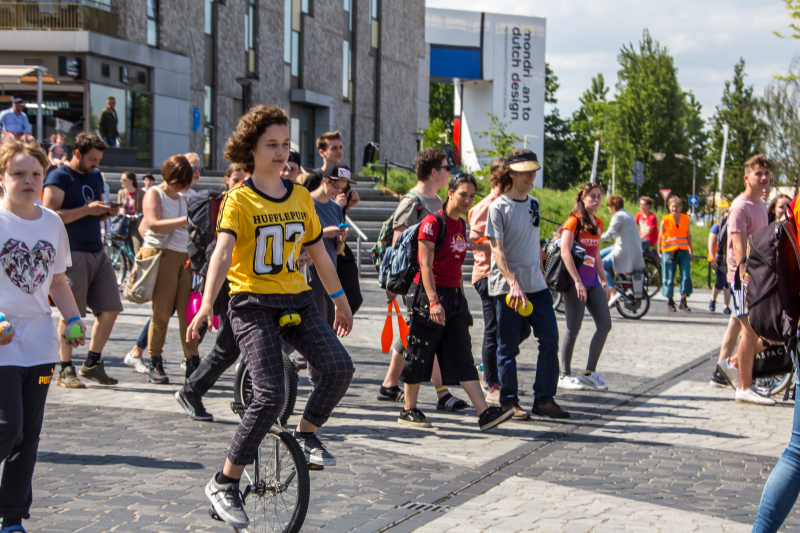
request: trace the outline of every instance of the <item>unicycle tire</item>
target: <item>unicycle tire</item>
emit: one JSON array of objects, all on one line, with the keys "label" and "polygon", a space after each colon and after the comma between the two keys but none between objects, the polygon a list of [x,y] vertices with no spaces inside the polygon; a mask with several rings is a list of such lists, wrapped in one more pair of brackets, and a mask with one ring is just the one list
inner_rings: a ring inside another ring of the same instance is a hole
[{"label": "unicycle tire", "polygon": [[258,460],[245,469],[245,476],[242,480],[248,479],[252,483],[256,478],[254,470],[257,464],[259,469],[257,486],[261,485],[265,490],[248,491],[245,497],[245,504],[250,522],[249,531],[270,531],[284,533],[297,533],[301,530],[307,513],[310,496],[310,481],[308,467],[302,448],[296,440],[289,432],[278,430],[273,426],[260,445]]},{"label": "unicycle tire", "polygon": [[[298,381],[296,369],[292,360],[287,354],[282,353],[282,360],[284,372],[286,392],[285,396],[285,400],[279,415],[279,421],[281,426],[285,425],[293,413],[297,396]],[[244,411],[250,404],[253,398],[252,383],[246,365],[242,362],[237,369],[234,382],[234,403],[245,407],[241,411],[240,416],[243,416]]]}]

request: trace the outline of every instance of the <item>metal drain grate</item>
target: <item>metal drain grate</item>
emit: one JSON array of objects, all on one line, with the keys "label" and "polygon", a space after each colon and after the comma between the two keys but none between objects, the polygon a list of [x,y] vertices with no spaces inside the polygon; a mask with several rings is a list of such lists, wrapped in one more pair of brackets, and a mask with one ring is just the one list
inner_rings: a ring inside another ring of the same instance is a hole
[{"label": "metal drain grate", "polygon": [[444,513],[450,510],[451,506],[435,505],[416,502],[410,502],[399,507],[414,511],[427,512],[431,512]]}]

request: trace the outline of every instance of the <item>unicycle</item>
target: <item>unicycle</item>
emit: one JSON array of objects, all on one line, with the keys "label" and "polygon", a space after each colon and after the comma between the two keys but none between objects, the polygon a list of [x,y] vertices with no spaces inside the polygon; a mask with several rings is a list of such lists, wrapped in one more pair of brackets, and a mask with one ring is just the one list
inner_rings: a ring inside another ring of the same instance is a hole
[{"label": "unicycle", "polygon": [[[298,382],[298,378],[295,366],[289,355],[282,351],[282,361],[284,372],[286,392],[284,404],[279,415],[279,421],[281,426],[285,425],[292,414],[296,402]],[[242,360],[237,366],[234,382],[234,400],[231,404],[231,409],[241,417],[252,401],[253,396],[252,387],[252,381],[246,366]]]},{"label": "unicycle", "polygon": [[[246,482],[242,494],[245,509],[250,521],[249,527],[244,529],[233,528],[236,533],[298,533],[304,523],[310,498],[310,485],[309,474],[303,451],[293,436],[276,425],[272,427],[260,445],[254,462],[245,468],[242,484]],[[212,519],[222,521],[212,507],[208,511]]]}]

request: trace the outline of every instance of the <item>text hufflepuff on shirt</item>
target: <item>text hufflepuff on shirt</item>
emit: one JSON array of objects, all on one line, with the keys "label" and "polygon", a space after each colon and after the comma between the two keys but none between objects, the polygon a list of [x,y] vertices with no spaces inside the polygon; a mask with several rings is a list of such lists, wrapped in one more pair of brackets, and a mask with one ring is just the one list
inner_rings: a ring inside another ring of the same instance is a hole
[{"label": "text hufflepuff on shirt", "polygon": [[273,198],[256,189],[250,178],[226,193],[219,213],[217,231],[231,234],[236,238],[231,267],[227,274],[232,294],[244,292],[259,294],[295,294],[310,290],[304,276],[300,273],[297,261],[302,246],[312,245],[322,238],[322,229],[310,193],[303,187],[295,187],[293,183],[283,180],[288,192],[281,198]]}]

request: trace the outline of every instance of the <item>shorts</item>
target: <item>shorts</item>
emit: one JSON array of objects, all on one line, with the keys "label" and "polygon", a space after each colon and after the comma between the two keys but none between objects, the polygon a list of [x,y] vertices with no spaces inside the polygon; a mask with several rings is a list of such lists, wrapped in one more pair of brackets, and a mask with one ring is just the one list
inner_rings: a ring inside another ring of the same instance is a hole
[{"label": "shorts", "polygon": [[87,252],[71,251],[72,266],[66,269],[67,282],[71,289],[81,317],[85,317],[87,306],[91,309],[92,313],[96,316],[104,312],[121,312],[123,308],[115,272],[108,256],[104,251],[96,252]]},{"label": "shorts", "polygon": [[741,288],[737,289],[734,288],[734,284],[729,284],[729,288],[731,295],[733,311],[733,317],[739,318],[749,316],[749,311],[746,302],[746,286],[742,286]]},{"label": "shorts", "polygon": [[424,290],[420,288],[419,295],[413,296],[418,286],[413,285],[409,293],[411,308],[411,322],[409,326],[408,347],[405,351],[405,361],[401,379],[404,383],[417,384],[431,380],[434,361],[434,356],[438,356],[443,385],[457,385],[462,382],[479,380],[473,357],[469,328],[472,324],[472,318],[466,298],[460,288],[437,288],[437,295],[446,317],[444,326],[438,325],[429,319],[429,300]]},{"label": "shorts", "polygon": [[714,286],[715,289],[720,290],[729,289],[726,277],[726,273],[721,271],[718,268],[715,272],[716,280]]}]

